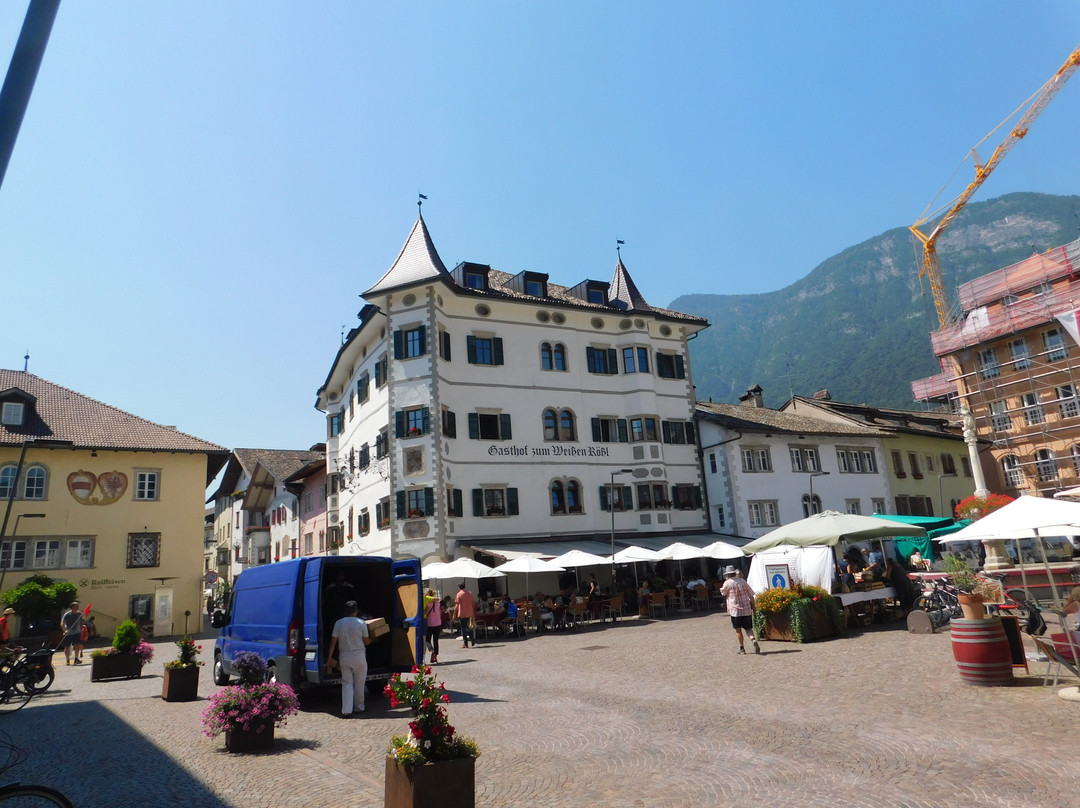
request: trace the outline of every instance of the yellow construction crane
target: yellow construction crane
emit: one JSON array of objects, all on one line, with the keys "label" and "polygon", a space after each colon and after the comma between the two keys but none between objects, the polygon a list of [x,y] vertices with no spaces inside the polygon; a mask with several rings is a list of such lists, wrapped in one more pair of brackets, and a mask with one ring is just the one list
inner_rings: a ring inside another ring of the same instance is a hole
[{"label": "yellow construction crane", "polygon": [[[930,212],[937,199],[933,200],[921,217],[909,228],[922,245],[923,253],[919,273],[921,279],[925,275],[929,280],[941,329],[951,325],[954,320],[948,301],[948,296],[942,279],[936,244],[943,231],[951,224],[964,206],[1016,143],[1026,135],[1030,126],[1080,65],[1080,47],[1074,50],[1061,68],[1032,96],[974,147],[971,152],[975,170],[975,178],[957,198]],[[1026,106],[1026,111],[984,164],[980,161],[977,149]],[[928,234],[921,229],[938,216],[948,206],[947,211]]]}]

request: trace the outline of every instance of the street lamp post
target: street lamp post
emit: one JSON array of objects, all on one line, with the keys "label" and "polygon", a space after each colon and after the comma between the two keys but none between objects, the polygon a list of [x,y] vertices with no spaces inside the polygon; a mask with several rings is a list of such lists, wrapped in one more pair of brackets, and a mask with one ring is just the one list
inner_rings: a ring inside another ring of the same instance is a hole
[{"label": "street lamp post", "polygon": [[10,547],[8,554],[8,561],[0,570],[0,592],[3,592],[3,583],[7,570],[11,565],[13,561],[14,551],[14,540],[18,531],[19,524],[22,518],[43,518],[47,515],[43,513],[27,513],[17,515],[11,536],[9,537]]},{"label": "street lamp post", "polygon": [[614,489],[614,478],[618,475],[633,473],[633,469],[625,469],[612,470],[610,474],[610,483],[608,491],[608,502],[611,520],[610,537],[612,564],[611,569],[612,587],[614,591],[615,583],[616,564],[614,559],[615,551],[615,526]]},{"label": "street lamp post", "polygon": [[820,471],[812,471],[808,473],[809,481],[809,498],[807,510],[807,516],[815,514],[814,507],[813,480],[815,477],[828,476],[831,472],[818,470]]}]

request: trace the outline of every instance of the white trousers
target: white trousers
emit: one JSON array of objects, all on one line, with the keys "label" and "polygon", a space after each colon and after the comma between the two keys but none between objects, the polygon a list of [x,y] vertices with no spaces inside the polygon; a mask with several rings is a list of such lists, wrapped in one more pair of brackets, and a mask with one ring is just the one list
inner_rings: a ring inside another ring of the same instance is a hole
[{"label": "white trousers", "polygon": [[347,715],[355,711],[364,711],[365,686],[368,667],[365,649],[355,651],[342,651],[339,656],[339,662],[342,678],[342,714]]}]

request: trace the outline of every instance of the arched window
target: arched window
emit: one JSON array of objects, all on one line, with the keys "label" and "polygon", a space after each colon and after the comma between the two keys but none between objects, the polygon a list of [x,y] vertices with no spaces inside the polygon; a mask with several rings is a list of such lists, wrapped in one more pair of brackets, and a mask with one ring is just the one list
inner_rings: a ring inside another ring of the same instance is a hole
[{"label": "arched window", "polygon": [[541,367],[542,370],[553,370],[553,356],[552,347],[549,343],[543,342],[540,347]]},{"label": "arched window", "polygon": [[1052,451],[1046,448],[1037,450],[1035,454],[1037,475],[1040,482],[1056,480],[1058,476],[1056,459]]},{"label": "arched window", "polygon": [[553,349],[554,369],[557,371],[567,371],[566,358],[566,350],[564,345],[560,344],[556,344]]},{"label": "arched window", "polygon": [[16,465],[7,465],[0,468],[0,500],[6,500],[10,498],[15,481],[16,469]]},{"label": "arched window", "polygon": [[804,494],[802,498],[802,505],[804,517],[808,517],[813,514],[818,514],[822,512],[822,505],[820,497],[815,494],[812,499],[809,494]]},{"label": "arched window", "polygon": [[566,500],[564,496],[564,488],[561,481],[556,480],[551,483],[550,490],[552,514],[566,513]]},{"label": "arched window", "polygon": [[568,512],[572,514],[582,512],[581,498],[580,493],[580,483],[574,479],[567,482],[566,488]]},{"label": "arched window", "polygon": [[1024,485],[1024,478],[1018,458],[1013,455],[1003,457],[1001,463],[1007,486],[1014,488],[1022,488]]},{"label": "arched window", "polygon": [[559,414],[559,440],[566,441],[574,441],[576,438],[576,434],[574,422],[574,414],[569,410],[562,410]]},{"label": "arched window", "polygon": [[47,471],[43,466],[32,466],[27,470],[24,488],[24,498],[28,500],[41,500],[45,498],[46,492]]},{"label": "arched window", "polygon": [[556,441],[559,439],[557,425],[557,412],[553,409],[545,409],[543,413],[543,435],[545,441]]}]

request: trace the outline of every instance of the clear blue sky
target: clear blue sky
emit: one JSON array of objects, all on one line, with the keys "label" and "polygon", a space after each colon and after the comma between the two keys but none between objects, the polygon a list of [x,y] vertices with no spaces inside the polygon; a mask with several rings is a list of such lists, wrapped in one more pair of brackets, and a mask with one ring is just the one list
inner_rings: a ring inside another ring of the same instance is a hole
[{"label": "clear blue sky", "polygon": [[[445,263],[472,259],[515,274],[525,268],[547,272],[556,284],[611,278],[617,237],[626,240],[623,258],[648,301],[663,306],[683,292],[756,293],[786,287],[837,251],[916,219],[974,144],[1052,75],[1080,39],[1080,7],[1071,2],[496,3],[222,2],[144,3],[63,1],[0,198],[0,299],[4,303],[0,367],[21,368],[28,348],[32,372],[126,410],[230,447],[304,448],[325,438],[324,418],[313,409],[314,395],[362,301],[358,296],[393,262],[415,218],[417,192],[430,196],[423,212]],[[1018,190],[1078,193],[1076,134],[1080,129],[1080,78],[1073,78],[980,192],[979,200]],[[5,71],[27,3],[0,2],[0,62]],[[965,167],[952,187],[958,193],[971,171]]]}]

